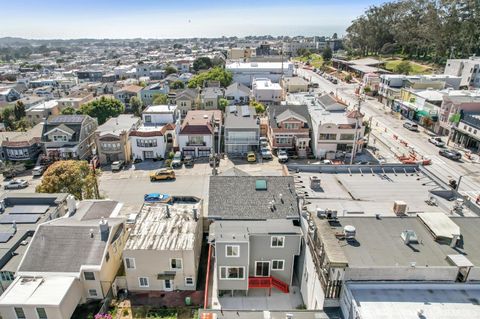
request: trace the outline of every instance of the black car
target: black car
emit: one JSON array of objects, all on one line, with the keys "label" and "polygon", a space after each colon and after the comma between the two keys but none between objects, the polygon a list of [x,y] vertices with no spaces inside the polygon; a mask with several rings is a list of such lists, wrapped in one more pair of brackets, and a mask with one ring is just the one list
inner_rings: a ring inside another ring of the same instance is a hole
[{"label": "black car", "polygon": [[443,156],[452,160],[459,160],[462,158],[462,154],[459,152],[454,150],[448,149],[443,149],[439,151],[439,155]]},{"label": "black car", "polygon": [[183,162],[186,168],[187,167],[193,167],[194,165],[194,158],[190,155],[186,155],[184,158]]}]

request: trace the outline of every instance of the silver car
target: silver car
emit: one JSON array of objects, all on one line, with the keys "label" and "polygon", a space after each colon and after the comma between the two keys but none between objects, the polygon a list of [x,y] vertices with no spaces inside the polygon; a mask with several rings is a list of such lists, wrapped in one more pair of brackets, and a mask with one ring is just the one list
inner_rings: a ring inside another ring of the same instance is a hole
[{"label": "silver car", "polygon": [[28,181],[21,179],[13,179],[5,184],[4,188],[7,189],[19,189],[28,187],[29,184]]}]

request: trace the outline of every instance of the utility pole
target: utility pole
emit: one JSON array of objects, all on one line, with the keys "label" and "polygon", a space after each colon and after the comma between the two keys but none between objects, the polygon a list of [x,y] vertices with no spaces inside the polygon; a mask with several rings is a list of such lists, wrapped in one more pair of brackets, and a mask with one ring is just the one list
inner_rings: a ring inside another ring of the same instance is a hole
[{"label": "utility pole", "polygon": [[[356,153],[358,137],[358,133],[359,125],[358,121],[360,116],[362,97],[363,96],[359,95],[358,100],[357,108],[356,110],[358,111],[355,115],[355,129],[354,138],[352,146],[352,151],[350,161],[350,165],[352,165]],[[353,110],[354,112],[355,110],[355,109]]]}]

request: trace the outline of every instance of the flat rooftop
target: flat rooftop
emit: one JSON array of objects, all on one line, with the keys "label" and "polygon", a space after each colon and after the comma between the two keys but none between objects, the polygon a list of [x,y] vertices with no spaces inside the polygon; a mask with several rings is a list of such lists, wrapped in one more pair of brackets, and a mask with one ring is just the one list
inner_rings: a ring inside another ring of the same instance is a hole
[{"label": "flat rooftop", "polygon": [[415,284],[411,283],[403,284],[347,284],[346,287],[352,296],[352,300],[359,315],[359,318],[365,319],[384,318],[394,319],[415,318],[421,318],[418,313],[421,309],[423,312],[423,318],[445,318],[452,319],[475,318],[479,318],[480,285],[476,284]]},{"label": "flat rooftop", "polygon": [[[197,227],[200,227],[198,220],[201,215],[201,201],[194,203],[174,203],[173,205],[160,203],[145,203],[142,208],[137,218],[135,225],[131,231],[124,250],[194,250]],[[197,219],[195,218],[196,213]]]},{"label": "flat rooftop", "polygon": [[[344,254],[350,268],[355,267],[381,267],[410,266],[413,261],[418,267],[425,266],[452,266],[447,259],[447,255],[463,255],[476,266],[480,266],[480,252],[478,248],[480,223],[480,217],[454,217],[450,219],[460,228],[461,239],[455,248],[450,247],[449,243],[443,243],[436,241],[430,231],[418,217],[384,217],[380,219],[373,217],[339,217],[336,223],[314,217],[317,228],[322,232],[321,236],[329,238],[328,251],[340,254]],[[336,238],[335,234],[340,234],[347,225],[355,226],[356,231],[355,240],[348,241]],[[411,230],[415,232],[419,242],[412,242],[407,245],[400,235],[406,230]]]},{"label": "flat rooftop", "polygon": [[144,114],[151,113],[172,113],[176,110],[177,106],[173,104],[174,105],[153,105],[149,106],[145,109],[144,109],[142,113]]},{"label": "flat rooftop", "polygon": [[284,234],[301,235],[301,229],[299,226],[295,226],[292,220],[276,219],[277,220],[261,221],[217,221],[210,226],[210,233],[215,236],[215,241],[217,242],[237,240],[247,239],[251,235],[259,234],[263,235],[268,234],[274,235],[275,234]]},{"label": "flat rooftop", "polygon": [[[449,200],[453,195],[451,191],[444,189],[420,171],[404,171],[401,167],[395,169],[395,173],[385,167],[385,173],[377,171],[381,166],[372,165],[374,172],[367,166],[361,167],[362,173],[357,169],[352,169],[350,175],[349,171],[334,173],[335,167],[327,168],[333,171],[320,173],[306,172],[294,173],[296,189],[299,196],[306,198],[305,205],[308,211],[315,212],[319,209],[327,209],[337,211],[338,216],[374,216],[378,214],[385,216],[395,216],[393,209],[395,201],[404,201],[407,205],[407,215],[413,216],[418,213],[429,212],[442,212],[448,215],[466,216],[473,217],[477,215],[465,207],[461,211],[452,211],[456,202]],[[316,177],[320,179],[321,187],[315,190],[310,187],[310,177]],[[431,196],[435,198],[435,204],[430,203]]]}]

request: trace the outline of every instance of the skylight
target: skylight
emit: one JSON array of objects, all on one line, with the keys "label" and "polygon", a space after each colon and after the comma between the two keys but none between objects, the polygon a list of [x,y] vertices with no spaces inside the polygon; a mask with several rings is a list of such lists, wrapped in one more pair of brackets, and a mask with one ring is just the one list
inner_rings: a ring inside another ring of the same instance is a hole
[{"label": "skylight", "polygon": [[258,179],[260,180],[256,180],[255,185],[255,189],[258,190],[267,190],[267,181],[263,179]]}]

